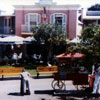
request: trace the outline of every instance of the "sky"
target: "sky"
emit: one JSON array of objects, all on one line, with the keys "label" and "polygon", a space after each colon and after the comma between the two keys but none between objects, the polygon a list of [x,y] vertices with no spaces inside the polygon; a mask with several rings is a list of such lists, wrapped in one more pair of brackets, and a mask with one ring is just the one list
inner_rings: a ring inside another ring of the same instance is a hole
[{"label": "sky", "polygon": [[[40,0],[0,0],[0,10],[3,10],[8,12],[12,12],[14,9],[13,5],[33,5],[39,1]],[[79,4],[83,7],[81,8],[87,8],[91,6],[92,5],[96,4],[100,4],[100,0],[53,0],[53,2],[55,2],[59,5],[73,4]]]}]

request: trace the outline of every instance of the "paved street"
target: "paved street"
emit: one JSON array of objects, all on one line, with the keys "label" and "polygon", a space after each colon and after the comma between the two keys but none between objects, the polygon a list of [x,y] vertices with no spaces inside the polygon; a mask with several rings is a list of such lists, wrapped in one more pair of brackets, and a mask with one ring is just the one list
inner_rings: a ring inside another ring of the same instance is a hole
[{"label": "paved street", "polygon": [[[44,78],[36,79],[32,78],[30,81],[31,93],[31,95],[27,95],[23,96],[20,95],[20,80],[18,78],[14,78],[10,77],[12,78],[5,78],[4,80],[0,80],[0,100],[59,100],[61,99],[57,96],[53,96],[53,92],[52,90],[51,83],[53,79],[54,78]],[[70,82],[68,83],[69,85],[67,88],[69,89],[71,88],[72,89],[76,87],[72,86],[70,88]]]},{"label": "paved street", "polygon": [[[18,78],[14,78],[13,77],[9,78],[5,78],[4,80],[0,80],[0,100],[83,100],[81,96],[80,97],[78,96],[69,96],[62,94],[64,95],[56,94],[54,93],[51,86],[51,81],[52,83],[53,78],[43,78],[35,79],[34,77],[30,80],[31,94],[32,95],[28,95],[22,96],[20,94],[20,80]],[[67,91],[76,91],[76,90],[75,86],[73,86],[71,81],[67,81],[66,84]],[[86,100],[88,100],[87,98]]]}]

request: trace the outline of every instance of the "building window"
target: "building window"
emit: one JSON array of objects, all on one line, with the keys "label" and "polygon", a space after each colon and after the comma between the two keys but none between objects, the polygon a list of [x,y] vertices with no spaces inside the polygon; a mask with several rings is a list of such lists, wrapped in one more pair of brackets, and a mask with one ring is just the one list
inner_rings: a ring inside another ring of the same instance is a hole
[{"label": "building window", "polygon": [[55,25],[59,25],[62,26],[62,15],[60,14],[56,14],[55,17]]},{"label": "building window", "polygon": [[7,19],[4,20],[4,25],[7,26]]},{"label": "building window", "polygon": [[100,25],[100,20],[96,20],[95,24],[98,25]]},{"label": "building window", "polygon": [[9,27],[11,27],[11,17],[9,20]]},{"label": "building window", "polygon": [[100,25],[100,20],[98,20],[98,24]]},{"label": "building window", "polygon": [[38,26],[40,23],[40,18],[41,20],[40,15],[41,14],[33,13],[28,13],[30,14],[26,14],[25,19],[25,24],[27,28],[28,31],[31,31],[32,28]]},{"label": "building window", "polygon": [[30,15],[30,25],[35,26],[37,25],[37,22],[36,17],[38,16],[31,14]]},{"label": "building window", "polygon": [[7,34],[11,33],[12,24],[11,21],[11,17],[4,17],[4,33]]},{"label": "building window", "polygon": [[67,15],[62,13],[53,13],[55,14],[51,14],[50,19],[50,23],[53,24],[62,26],[65,30],[66,32],[67,22]]}]

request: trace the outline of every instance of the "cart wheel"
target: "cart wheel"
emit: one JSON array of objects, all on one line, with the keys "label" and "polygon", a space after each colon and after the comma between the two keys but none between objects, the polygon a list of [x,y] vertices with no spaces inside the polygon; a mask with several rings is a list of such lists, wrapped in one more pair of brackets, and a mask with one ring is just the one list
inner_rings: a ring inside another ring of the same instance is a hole
[{"label": "cart wheel", "polygon": [[66,88],[65,84],[61,81],[58,82],[57,80],[54,85],[54,90],[65,90]]},{"label": "cart wheel", "polygon": [[54,80],[53,80],[51,84],[51,85],[54,90],[54,84],[58,81]]}]

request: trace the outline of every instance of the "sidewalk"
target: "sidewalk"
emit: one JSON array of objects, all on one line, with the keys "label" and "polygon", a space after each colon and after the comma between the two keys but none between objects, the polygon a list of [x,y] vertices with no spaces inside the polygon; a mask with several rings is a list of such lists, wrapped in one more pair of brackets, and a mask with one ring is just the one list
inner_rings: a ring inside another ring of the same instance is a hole
[{"label": "sidewalk", "polygon": [[[72,100],[72,97],[73,98],[76,98],[74,99],[73,100],[83,100],[83,97],[74,96],[74,97],[72,96],[75,95],[76,92],[73,93],[75,94],[71,95],[67,94],[68,95],[64,94],[66,95],[56,94],[54,93],[52,87],[51,88],[51,83],[53,79],[54,78],[42,78],[36,79],[32,78],[30,81],[31,93],[31,95],[20,96],[20,80],[17,78],[7,78],[3,80],[0,80],[0,100]],[[73,86],[71,81],[67,81],[66,83],[66,87],[67,91],[69,91],[68,93],[72,92],[70,91],[76,91],[76,89],[74,85]],[[93,99],[88,99],[91,100]],[[87,98],[86,100],[88,100]]]}]

